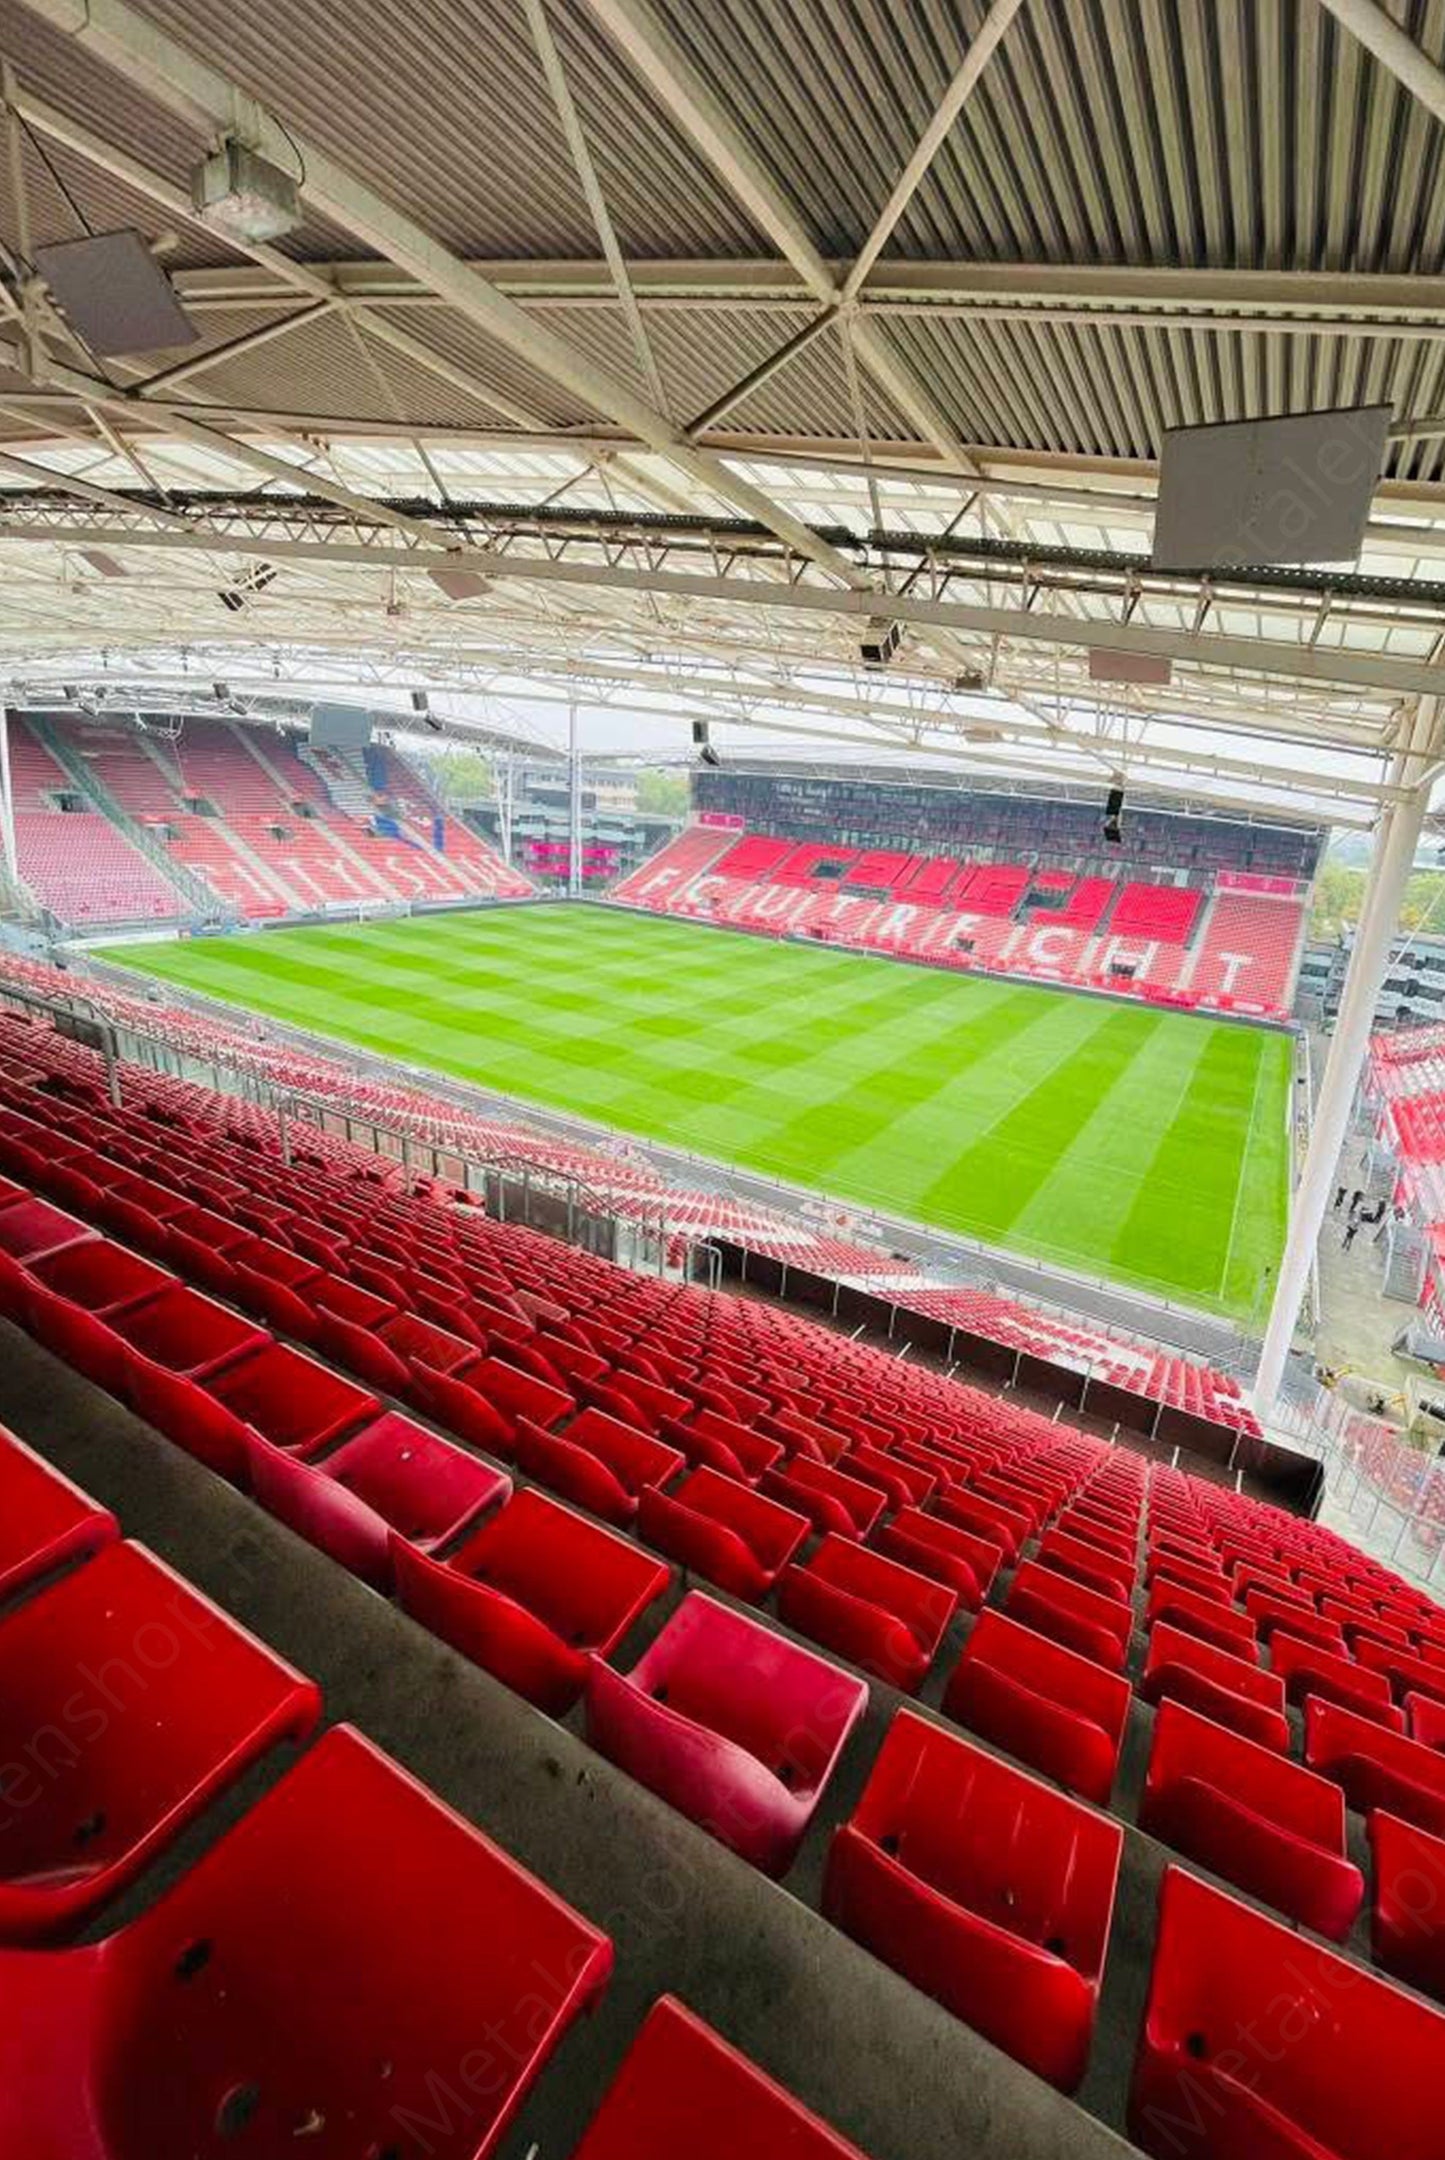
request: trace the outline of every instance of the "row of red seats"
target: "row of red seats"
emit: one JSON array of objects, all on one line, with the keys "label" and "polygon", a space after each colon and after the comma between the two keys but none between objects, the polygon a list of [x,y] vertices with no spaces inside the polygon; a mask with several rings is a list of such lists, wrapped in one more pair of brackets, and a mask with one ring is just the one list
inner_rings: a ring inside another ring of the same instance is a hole
[{"label": "row of red seats", "polygon": [[[321,2160],[399,2152],[398,2126],[425,2122],[425,2151],[454,2160],[489,2154],[573,2022],[607,1987],[611,1941],[350,1727],[333,1727],[156,1904],[87,1949],[37,1948],[67,1938],[283,1736],[301,1743],[315,1731],[319,1691],[142,1548],[119,1540],[117,1521],[10,1435],[0,1430],[0,1590],[35,1595],[0,1612],[0,1740],[6,1756],[6,1816],[0,1824],[0,2151],[22,2160],[179,2160],[230,2146],[272,2160],[303,2148]],[[575,2159],[673,2160],[680,2147],[719,2160],[740,2132],[804,2160],[847,2160],[848,2147],[672,1997],[653,2007]],[[454,2113],[434,2107],[436,2064],[467,2064],[480,2050],[490,2068]],[[276,1956],[275,1912],[287,1913],[286,1955]],[[335,2018],[335,1975],[345,1975],[345,2018]],[[552,1975],[543,2013],[536,1975]]]},{"label": "row of red seats", "polygon": [[[1051,1564],[1045,1569],[1036,1568],[1034,1580],[1022,1574],[1025,1588],[1037,1600],[1042,1599],[1029,1614],[1031,1626],[1021,1627],[1015,1618],[997,1614],[986,1614],[974,1628],[974,1638],[980,1638],[978,1653],[979,1667],[996,1674],[1000,1671],[1009,1684],[1002,1692],[1003,1711],[998,1708],[1000,1693],[995,1677],[984,1684],[985,1716],[1009,1716],[1015,1720],[1014,1728],[1028,1745],[1039,1745],[1035,1704],[1028,1704],[1027,1696],[1042,1694],[1036,1683],[1049,1674],[1051,1654],[1053,1658],[1052,1682],[1058,1702],[1066,1707],[1083,1699],[1079,1689],[1080,1669],[1097,1663],[1104,1638],[1093,1634],[1087,1638],[1092,1655],[1080,1656],[1079,1652],[1051,1643],[1038,1632],[1040,1622],[1057,1624],[1061,1613],[1067,1622],[1095,1627],[1100,1615],[1092,1608],[1037,1582],[1038,1573],[1062,1573],[1058,1566],[1060,1560],[1072,1561],[1076,1572],[1081,1564],[1078,1547],[1092,1545],[1101,1558],[1084,1564],[1085,1570],[1103,1578],[1097,1594],[1107,1599],[1111,1574],[1116,1585],[1119,1574],[1117,1562],[1111,1563],[1108,1546],[1120,1542],[1120,1529],[1128,1530],[1128,1508],[1108,1508],[1106,1497],[1088,1490],[1079,1494],[1076,1482],[1063,1481],[1074,1497],[1063,1525],[1051,1520],[1060,1506],[1060,1486],[1050,1482],[1046,1465],[1041,1478],[1036,1465],[1031,1474],[1017,1470],[1003,1481],[1004,1494],[990,1493],[989,1484],[999,1485],[996,1458],[994,1468],[981,1467],[982,1449],[976,1444],[974,1461],[965,1480],[955,1480],[944,1496],[950,1507],[975,1510],[992,1506],[997,1510],[990,1527],[1003,1534],[1021,1530],[1020,1545],[1041,1529],[1045,1530],[1039,1546],[1040,1557]],[[1199,1596],[1199,1586],[1188,1580],[1170,1581],[1171,1574],[1196,1566],[1201,1574],[1208,1574],[1197,1557],[1192,1560],[1177,1548],[1189,1542],[1184,1524],[1173,1527],[1173,1550],[1170,1546],[1171,1530],[1166,1518],[1156,1527],[1151,1517],[1151,1531],[1162,1544],[1167,1565],[1151,1566],[1155,1556],[1151,1551],[1150,1597],[1154,1600],[1158,1583],[1162,1578],[1163,1590],[1158,1594],[1154,1616],[1156,1624],[1150,1646],[1172,1624],[1206,1651],[1214,1646],[1176,1627],[1181,1615],[1187,1620],[1191,1611],[1188,1604],[1179,1601]],[[1274,1540],[1276,1553],[1284,1542],[1312,1551],[1317,1562],[1331,1549],[1319,1543],[1326,1534],[1315,1531],[1312,1526],[1294,1526],[1272,1510],[1260,1510],[1258,1520],[1268,1526],[1268,1534],[1257,1536],[1254,1542],[1264,1548],[1269,1537]],[[893,1435],[893,1448],[880,1451],[886,1456],[891,1452],[897,1462],[908,1463],[907,1448],[923,1453],[926,1459],[942,1456],[947,1461],[947,1449],[939,1447],[940,1433],[925,1431],[910,1441]],[[915,1523],[903,1523],[901,1512],[882,1528],[889,1533],[907,1533],[921,1523],[947,1519],[942,1516],[943,1500],[933,1499],[928,1513],[914,1509]],[[1190,1512],[1195,1544],[1199,1545],[1198,1516],[1200,1507],[1217,1505],[1203,1487],[1203,1501],[1193,1497],[1195,1490],[1188,1481],[1182,1481],[1180,1490],[1191,1495]],[[830,1462],[821,1443],[823,1429],[811,1436],[820,1443],[820,1456],[801,1455],[801,1461],[812,1463],[814,1471],[838,1470],[842,1452]],[[989,1649],[988,1634],[996,1621],[1003,1648],[984,1655]],[[758,1479],[781,1466],[775,1455],[755,1468]],[[1336,1578],[1340,1587],[1357,1587],[1354,1577],[1339,1567]],[[1106,1662],[1098,1666],[1097,1677],[1121,1682],[1121,1675],[1108,1671]],[[1233,1617],[1225,1623],[1224,1632],[1233,1639],[1236,1624]],[[1205,1607],[1223,1605],[1223,1599],[1200,1598]],[[746,1439],[752,1429],[742,1424],[736,1430]],[[652,1405],[660,1417],[665,1409],[661,1399]],[[1124,1682],[1124,1710],[1127,1715],[1128,1685]],[[957,1434],[950,1437],[953,1448],[961,1448]],[[1092,1594],[1087,1580],[1080,1583],[1086,1595]],[[675,1393],[660,1379],[657,1384],[667,1393]],[[796,1476],[799,1454],[792,1459],[793,1472]],[[684,1381],[686,1374],[674,1374],[667,1377]],[[1050,1542],[1049,1554],[1043,1555],[1044,1541]],[[958,1671],[962,1673],[970,1659],[966,1656]],[[976,1715],[967,1720],[980,1730]],[[1029,1714],[1020,1724],[1020,1707]],[[1359,1562],[1361,1573],[1368,1573],[1367,1564]],[[1248,1622],[1256,1617],[1245,1612],[1242,1616]],[[1352,1567],[1360,1556],[1349,1555]],[[970,1639],[969,1652],[974,1652],[974,1639]],[[1396,1591],[1408,1596],[1399,1584]],[[1110,1524],[1111,1513],[1119,1519]],[[839,1474],[849,1476],[846,1467]],[[1167,1607],[1169,1618],[1162,1619]],[[1014,1516],[1013,1524],[1004,1518]]]}]

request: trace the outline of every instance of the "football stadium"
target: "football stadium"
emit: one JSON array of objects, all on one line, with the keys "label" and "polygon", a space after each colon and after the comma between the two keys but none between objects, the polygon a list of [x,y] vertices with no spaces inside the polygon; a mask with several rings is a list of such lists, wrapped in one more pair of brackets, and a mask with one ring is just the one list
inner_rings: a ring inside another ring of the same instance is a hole
[{"label": "football stadium", "polygon": [[298,0],[0,0],[0,2160],[852,2160],[1445,2160],[1445,346],[1445,18],[1399,0],[526,0],[333,10]]}]

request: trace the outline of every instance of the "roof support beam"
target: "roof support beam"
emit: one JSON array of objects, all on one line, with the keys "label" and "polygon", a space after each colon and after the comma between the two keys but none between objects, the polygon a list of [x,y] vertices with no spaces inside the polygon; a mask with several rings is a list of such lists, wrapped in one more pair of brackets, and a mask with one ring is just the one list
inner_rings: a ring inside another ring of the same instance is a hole
[{"label": "roof support beam", "polygon": [[[840,282],[772,178],[763,169],[705,82],[667,35],[643,0],[589,0],[592,10],[617,45],[759,226],[798,272],[818,306],[828,308],[842,301]],[[951,426],[910,372],[866,322],[855,329],[856,357],[894,405],[955,470],[971,474],[974,468]]]},{"label": "roof support beam", "polygon": [[991,7],[876,222],[864,242],[844,284],[841,294],[845,305],[855,299],[983,72],[1021,5],[1023,0],[994,0]]},{"label": "roof support beam", "polygon": [[[6,522],[0,496],[0,534],[7,538],[75,546],[169,548],[262,556],[267,559],[349,563],[384,573],[394,570],[421,572],[468,561],[500,583],[551,585],[708,601],[856,622],[866,621],[879,605],[875,591],[799,582],[604,566],[566,558],[530,557],[463,545],[457,552],[419,544],[403,550],[380,544],[137,531],[134,527],[85,527]],[[920,627],[1084,651],[1095,649],[1140,653],[1256,677],[1347,687],[1406,696],[1435,692],[1442,676],[1434,662],[1336,646],[1167,629],[1011,607],[928,600],[915,594],[889,598],[889,616]],[[1188,695],[1181,685],[1176,693],[1184,706]]]},{"label": "roof support beam", "polygon": [[121,0],[22,0],[25,7],[87,47],[116,72],[208,135],[230,128],[237,110],[246,113],[248,138],[258,151],[286,169],[299,161],[305,171],[300,193],[329,218],[442,297],[483,333],[517,354],[592,410],[604,411],[679,470],[684,478],[770,527],[789,547],[847,586],[867,585],[862,573],[761,490],[741,480],[710,455],[694,448],[669,420],[500,293],[434,238],[314,144],[276,120],[227,79]]},{"label": "roof support beam", "polygon": [[1323,6],[1440,122],[1445,123],[1445,75],[1376,0],[1322,0]]}]

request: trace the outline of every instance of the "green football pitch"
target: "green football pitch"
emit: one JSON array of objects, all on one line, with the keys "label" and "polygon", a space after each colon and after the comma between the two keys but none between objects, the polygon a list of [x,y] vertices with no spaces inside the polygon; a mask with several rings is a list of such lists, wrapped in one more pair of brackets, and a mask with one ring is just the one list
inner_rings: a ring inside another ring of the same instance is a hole
[{"label": "green football pitch", "polygon": [[553,905],[136,946],[110,955],[148,973],[381,1053],[824,1192],[1227,1313],[1249,1323],[1261,1317],[1285,1231],[1291,1046],[1279,1033],[984,977],[974,977],[589,906]]}]

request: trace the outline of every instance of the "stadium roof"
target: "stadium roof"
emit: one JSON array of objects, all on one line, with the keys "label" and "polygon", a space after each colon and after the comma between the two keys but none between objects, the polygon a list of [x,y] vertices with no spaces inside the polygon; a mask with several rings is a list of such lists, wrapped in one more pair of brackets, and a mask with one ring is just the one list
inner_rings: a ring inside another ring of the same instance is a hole
[{"label": "stadium roof", "polygon": [[[777,733],[920,746],[1005,770],[1105,781],[1115,769],[1227,799],[1293,801],[1361,822],[1432,766],[1442,742],[1393,760],[1417,701],[1436,690],[1445,620],[1445,4],[1370,0],[990,0],[661,0],[360,0],[344,12],[301,0],[0,0],[9,150],[0,184],[0,674],[31,682],[189,658],[195,668],[630,704]],[[1226,582],[1148,569],[1160,437],[1176,424],[1365,403],[1391,407],[1391,446],[1359,564]],[[173,349],[102,360],[67,327],[32,271],[37,247],[127,226],[155,247],[199,336]],[[229,132],[296,180],[301,221],[271,243],[230,244],[196,220],[189,174]],[[1094,680],[1099,653],[1171,664],[1167,688]],[[904,645],[882,676],[861,666],[859,639],[872,617],[904,625]]]}]

